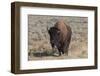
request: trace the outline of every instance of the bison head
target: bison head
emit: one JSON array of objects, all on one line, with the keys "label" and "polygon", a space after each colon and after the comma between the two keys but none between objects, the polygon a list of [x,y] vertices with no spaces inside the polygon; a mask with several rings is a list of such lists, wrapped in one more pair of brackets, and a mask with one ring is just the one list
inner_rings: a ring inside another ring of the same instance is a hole
[{"label": "bison head", "polygon": [[50,36],[50,42],[53,49],[55,46],[58,47],[60,46],[59,41],[60,34],[60,30],[59,29],[55,27],[51,27],[48,31],[48,32]]}]

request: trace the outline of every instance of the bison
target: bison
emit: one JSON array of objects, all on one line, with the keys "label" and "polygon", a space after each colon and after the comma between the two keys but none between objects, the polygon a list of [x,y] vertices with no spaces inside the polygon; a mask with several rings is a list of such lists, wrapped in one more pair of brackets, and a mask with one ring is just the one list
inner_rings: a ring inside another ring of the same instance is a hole
[{"label": "bison", "polygon": [[72,31],[71,32],[71,27],[66,24],[65,24],[63,20],[60,20],[57,22],[56,23],[52,28],[51,26],[48,30],[48,26],[47,29],[50,36],[50,42],[53,49],[56,47],[59,53],[59,57],[60,56],[66,52],[68,56],[68,50],[71,39]]}]

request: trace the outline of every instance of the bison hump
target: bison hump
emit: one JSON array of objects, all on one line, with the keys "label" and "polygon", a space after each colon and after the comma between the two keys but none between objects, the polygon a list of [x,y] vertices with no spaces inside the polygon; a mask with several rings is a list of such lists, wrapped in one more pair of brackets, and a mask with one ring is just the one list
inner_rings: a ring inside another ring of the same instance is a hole
[{"label": "bison hump", "polygon": [[69,33],[70,31],[71,33],[71,29],[69,25],[68,27],[67,23],[66,25],[63,20],[59,20],[55,25],[55,27],[61,31],[61,40],[64,41],[66,37]]},{"label": "bison hump", "polygon": [[67,32],[67,28],[66,25],[63,20],[59,20],[55,25],[55,27],[61,31],[62,32]]}]

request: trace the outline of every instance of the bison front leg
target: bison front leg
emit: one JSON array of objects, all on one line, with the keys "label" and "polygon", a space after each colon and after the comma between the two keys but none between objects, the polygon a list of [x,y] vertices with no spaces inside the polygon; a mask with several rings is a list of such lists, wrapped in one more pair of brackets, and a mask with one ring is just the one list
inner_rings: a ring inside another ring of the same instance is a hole
[{"label": "bison front leg", "polygon": [[66,53],[68,56],[68,52],[70,41],[67,41],[66,44],[65,44],[63,49]]},{"label": "bison front leg", "polygon": [[57,53],[57,48],[53,43],[51,44],[52,48],[52,52],[53,56],[58,56]]},{"label": "bison front leg", "polygon": [[59,55],[57,56],[61,56],[61,51],[59,51]]},{"label": "bison front leg", "polygon": [[55,47],[54,43],[51,43],[52,49],[54,54],[55,48]]},{"label": "bison front leg", "polygon": [[65,52],[62,52],[62,49],[60,48],[58,48],[59,54],[59,56],[63,55],[61,54]]},{"label": "bison front leg", "polygon": [[64,54],[64,50],[62,50],[62,54]]}]

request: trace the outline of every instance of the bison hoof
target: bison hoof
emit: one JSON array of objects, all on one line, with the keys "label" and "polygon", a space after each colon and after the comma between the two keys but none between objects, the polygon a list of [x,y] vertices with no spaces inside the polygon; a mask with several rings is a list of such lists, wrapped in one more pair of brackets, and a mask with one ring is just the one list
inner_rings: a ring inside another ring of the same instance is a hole
[{"label": "bison hoof", "polygon": [[62,56],[57,53],[54,53],[53,56],[57,56],[55,57]]}]

